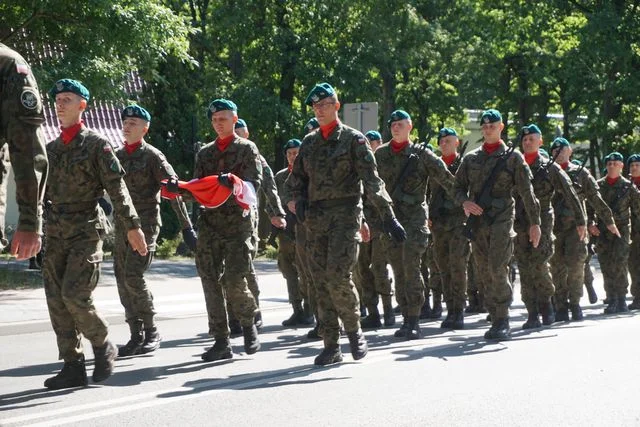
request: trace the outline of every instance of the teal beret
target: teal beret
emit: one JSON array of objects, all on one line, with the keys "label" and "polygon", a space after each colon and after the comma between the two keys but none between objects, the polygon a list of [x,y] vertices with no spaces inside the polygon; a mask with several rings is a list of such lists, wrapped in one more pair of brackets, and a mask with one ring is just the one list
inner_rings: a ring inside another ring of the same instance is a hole
[{"label": "teal beret", "polygon": [[208,117],[210,120],[214,112],[223,111],[227,110],[237,112],[237,108],[236,104],[232,101],[221,98],[220,99],[216,99],[212,101],[209,105],[208,110]]},{"label": "teal beret", "polygon": [[304,135],[320,127],[318,120],[314,117],[309,120],[305,125],[303,131]]},{"label": "teal beret", "polygon": [[539,148],[539,154],[543,157],[548,159],[549,158],[549,154],[545,149],[541,148]]},{"label": "teal beret", "polygon": [[377,131],[373,130],[369,130],[365,135],[366,137],[369,141],[378,140],[382,140],[382,138],[381,134]]},{"label": "teal beret", "polygon": [[555,138],[550,147],[551,151],[561,147],[569,147],[570,145],[568,140],[562,137],[558,137],[556,138]]},{"label": "teal beret", "polygon": [[438,143],[440,139],[449,136],[458,136],[456,131],[452,128],[448,128],[447,127],[440,129],[438,133]]},{"label": "teal beret", "polygon": [[629,157],[627,161],[628,166],[629,165],[634,162],[640,162],[640,154],[634,154],[630,156]]},{"label": "teal beret", "polygon": [[618,152],[613,152],[605,156],[604,161],[605,164],[610,161],[624,161],[624,158],[622,154]]},{"label": "teal beret", "polygon": [[315,103],[325,98],[335,95],[335,91],[332,86],[328,83],[317,83],[314,87],[310,92],[307,97],[305,101],[305,105],[311,106]]},{"label": "teal beret", "polygon": [[483,112],[480,118],[480,123],[482,124],[486,123],[501,122],[502,118],[501,114],[498,110],[494,109],[490,109],[483,111]]},{"label": "teal beret", "polygon": [[412,119],[411,118],[410,116],[406,111],[402,110],[395,110],[391,115],[388,121],[389,125],[394,122],[407,119],[408,120]]},{"label": "teal beret", "polygon": [[288,149],[297,148],[301,146],[301,141],[298,139],[291,139],[285,143],[283,147],[283,151],[285,154],[285,156]]},{"label": "teal beret", "polygon": [[124,120],[127,118],[139,118],[149,122],[151,121],[151,116],[147,110],[137,105],[133,104],[123,109],[121,113],[121,119]]},{"label": "teal beret", "polygon": [[83,84],[78,81],[70,79],[61,79],[56,82],[54,86],[50,89],[49,94],[50,97],[55,99],[55,96],[60,93],[69,92],[73,93],[89,101],[90,97],[89,91]]},{"label": "teal beret", "polygon": [[529,124],[521,128],[521,135],[523,136],[531,134],[540,134],[541,136],[541,131],[537,125],[533,124]]},{"label": "teal beret", "polygon": [[234,127],[234,129],[247,128],[247,124],[246,123],[243,119],[239,118],[235,124]]},{"label": "teal beret", "polygon": [[577,159],[573,159],[572,161],[571,159],[571,163],[572,163],[578,166],[582,166],[582,162],[581,161]]},{"label": "teal beret", "polygon": [[424,147],[432,152],[434,152],[434,146],[430,143],[426,143]]}]

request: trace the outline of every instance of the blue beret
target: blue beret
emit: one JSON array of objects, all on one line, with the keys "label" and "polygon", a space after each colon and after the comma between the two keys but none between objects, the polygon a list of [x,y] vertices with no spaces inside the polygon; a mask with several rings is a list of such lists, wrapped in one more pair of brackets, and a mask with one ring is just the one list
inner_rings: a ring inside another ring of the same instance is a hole
[{"label": "blue beret", "polygon": [[528,135],[531,134],[540,134],[541,136],[541,131],[537,125],[533,124],[529,124],[521,128],[521,132],[522,136]]},{"label": "blue beret", "polygon": [[562,137],[558,137],[556,138],[555,138],[550,147],[551,151],[561,147],[569,147],[570,145],[568,140]]},{"label": "blue beret", "polygon": [[234,129],[247,128],[247,124],[246,123],[243,119],[239,118],[235,124],[234,127]]},{"label": "blue beret", "polygon": [[483,111],[483,112],[480,118],[480,124],[498,122],[502,122],[502,118],[501,114],[498,110],[494,109],[490,109]]},{"label": "blue beret", "polygon": [[582,166],[582,162],[581,161],[577,159],[573,159],[572,161],[571,159],[571,163],[572,163],[578,166]]},{"label": "blue beret", "polygon": [[149,122],[151,121],[151,116],[147,110],[137,105],[133,104],[123,109],[121,113],[121,119],[124,120],[127,118],[139,118]]},{"label": "blue beret", "polygon": [[406,111],[402,110],[395,110],[391,115],[388,121],[389,125],[394,122],[407,119],[408,120],[412,119],[411,118],[410,116]]},{"label": "blue beret", "polygon": [[634,154],[630,156],[629,157],[627,161],[628,166],[629,165],[634,162],[640,162],[640,154]]},{"label": "blue beret", "polygon": [[307,97],[305,101],[305,105],[311,106],[315,103],[325,98],[335,95],[335,91],[332,86],[328,83],[317,83],[314,87],[310,92]]},{"label": "blue beret", "polygon": [[210,120],[214,112],[223,111],[227,110],[237,112],[237,108],[236,104],[232,101],[221,98],[220,99],[216,99],[212,101],[209,105],[208,110],[208,117]]},{"label": "blue beret", "polygon": [[305,125],[303,131],[304,135],[320,127],[318,120],[314,117],[309,120]]},{"label": "blue beret", "polygon": [[604,157],[604,162],[605,164],[610,161],[624,161],[624,158],[622,154],[618,152],[613,152]]},{"label": "blue beret", "polygon": [[373,130],[369,130],[365,135],[366,137],[369,141],[378,140],[382,140],[382,138],[381,134],[377,131]]},{"label": "blue beret", "polygon": [[301,141],[298,139],[291,139],[285,143],[283,147],[283,151],[285,154],[285,156],[288,149],[297,148],[301,146]]},{"label": "blue beret", "polygon": [[456,131],[452,128],[449,128],[445,127],[441,129],[440,129],[438,133],[438,143],[440,139],[449,136],[458,136]]},{"label": "blue beret", "polygon": [[61,79],[56,82],[54,86],[50,89],[49,94],[50,97],[55,99],[55,96],[60,93],[69,92],[73,93],[83,98],[89,102],[90,94],[88,89],[78,81],[70,79]]}]

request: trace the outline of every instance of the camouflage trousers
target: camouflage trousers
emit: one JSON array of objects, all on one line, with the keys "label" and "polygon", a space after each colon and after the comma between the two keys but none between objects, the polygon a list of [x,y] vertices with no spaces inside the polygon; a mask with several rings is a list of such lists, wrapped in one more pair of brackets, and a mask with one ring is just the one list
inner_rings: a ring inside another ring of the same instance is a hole
[{"label": "camouflage trousers", "polygon": [[160,229],[158,225],[142,227],[149,251],[146,256],[141,256],[130,247],[127,238],[127,231],[117,226],[115,232],[114,259],[114,271],[120,300],[125,310],[125,320],[131,325],[138,325],[143,324],[145,329],[155,326],[154,317],[156,313],[153,302],[153,296],[146,283],[144,273],[151,264],[155,251],[156,242]]},{"label": "camouflage trousers", "polygon": [[318,314],[321,325],[320,333],[323,337],[325,346],[334,345],[339,342],[339,317],[343,322],[346,333],[357,331],[360,327],[359,298],[352,280],[352,273],[357,257],[361,210],[354,206],[346,205],[322,209],[309,208],[304,225],[307,227],[307,257],[315,291]]},{"label": "camouflage trousers", "polygon": [[90,237],[83,235],[70,239],[49,238],[47,251],[43,261],[43,274],[45,293],[52,326],[57,338],[59,358],[67,362],[79,360],[83,354],[81,334],[91,342],[92,346],[103,346],[106,341],[108,333],[108,325],[105,319],[99,315],[93,303],[92,293],[98,283],[100,275],[100,263],[103,259],[102,240],[97,239],[97,235]]},{"label": "camouflage trousers", "polygon": [[253,296],[256,303],[259,307],[259,299],[260,291],[257,276],[253,262],[257,255],[259,242],[260,240],[258,232],[258,227],[259,223],[258,220],[259,216],[253,209],[252,211],[255,219],[253,232],[251,238],[251,244],[253,248],[251,252],[251,261],[249,273],[246,277],[247,285],[250,291]]},{"label": "camouflage trousers", "polygon": [[298,275],[300,292],[304,300],[308,305],[310,309],[318,319],[315,287],[313,283],[309,265],[307,243],[307,231],[305,226],[301,224],[296,224],[295,229],[295,234],[296,242],[295,246],[296,252],[296,264]]},{"label": "camouflage trousers", "polygon": [[9,154],[8,144],[4,143],[0,148],[0,250],[4,249],[8,245],[8,241],[6,237],[5,226],[5,219],[7,203],[7,191],[9,170],[11,166]]},{"label": "camouflage trousers", "polygon": [[555,288],[556,304],[558,308],[563,308],[569,301],[569,304],[579,304],[581,298],[583,294],[585,261],[587,257],[587,246],[585,241],[579,239],[576,228],[572,227],[564,230],[555,231],[554,253],[550,261],[552,278]]},{"label": "camouflage trousers", "polygon": [[467,265],[467,292],[469,296],[478,292],[478,288],[476,276],[476,269],[472,253],[469,258]]},{"label": "camouflage trousers", "polygon": [[543,228],[542,233],[538,247],[534,248],[529,241],[529,236],[528,232],[518,232],[515,238],[514,247],[515,257],[517,261],[520,278],[521,296],[523,302],[528,309],[532,309],[541,303],[548,302],[555,292],[550,271],[549,261],[553,254],[553,236],[550,228],[546,229]]},{"label": "camouflage trousers", "polygon": [[434,252],[434,245],[433,236],[431,233],[427,238],[427,246],[423,253],[421,261],[420,269],[425,288],[425,295],[428,295],[430,289],[434,295],[443,293],[443,284],[441,274],[435,259]]},{"label": "camouflage trousers", "polygon": [[289,237],[280,237],[278,241],[278,254],[277,263],[279,269],[286,281],[289,301],[292,304],[296,302],[302,301],[303,297],[301,292],[296,258],[296,242]]},{"label": "camouflage trousers", "polygon": [[[630,250],[630,229],[629,225],[617,225],[622,238],[617,238],[607,231],[607,235],[598,237],[595,248],[597,254],[604,280],[604,288],[607,296],[616,297],[621,297],[626,296],[629,284],[628,275],[629,271],[628,266],[628,262]],[[638,262],[638,260],[633,261]]]},{"label": "camouflage trousers", "polygon": [[196,251],[196,267],[202,283],[209,320],[209,334],[216,339],[228,338],[230,334],[227,315],[226,301],[235,318],[239,319],[242,326],[252,326],[257,308],[255,300],[248,287],[246,277],[250,274],[252,262],[251,255],[253,248],[251,237],[252,230],[238,230],[231,235],[219,233],[225,227],[218,215],[207,212],[203,212],[198,219],[198,229],[199,233]]},{"label": "camouflage trousers", "polygon": [[636,233],[633,238],[630,248],[629,259],[633,261],[628,263],[631,280],[631,286],[630,290],[633,297],[636,298],[640,298],[640,233]]},{"label": "camouflage trousers", "polygon": [[476,279],[478,283],[478,292],[485,297],[485,306],[491,315],[493,319],[508,318],[509,314],[509,307],[513,299],[513,290],[509,278],[509,272],[508,267],[513,254],[512,222],[507,221],[479,227],[475,233],[477,238],[472,244],[472,250],[477,274]]},{"label": "camouflage trousers", "polygon": [[421,308],[425,301],[425,286],[423,276],[421,270],[422,259],[427,247],[427,235],[426,230],[406,227],[407,240],[401,243],[397,243],[386,236],[382,237],[384,244],[384,250],[393,271],[394,278],[396,299],[404,317],[419,316]]},{"label": "camouflage trousers", "polygon": [[465,306],[467,282],[467,268],[470,252],[470,246],[468,241],[462,234],[462,225],[451,229],[446,229],[438,227],[432,228],[432,234],[434,245],[433,254],[440,276],[444,298],[447,304],[447,310],[463,310]]},{"label": "camouflage trousers", "polygon": [[387,267],[387,257],[385,251],[385,246],[382,235],[375,236],[368,242],[361,242],[356,269],[356,276],[358,280],[362,285],[361,299],[366,308],[370,311],[378,306],[379,296],[385,297],[389,297],[393,296],[393,290]]}]

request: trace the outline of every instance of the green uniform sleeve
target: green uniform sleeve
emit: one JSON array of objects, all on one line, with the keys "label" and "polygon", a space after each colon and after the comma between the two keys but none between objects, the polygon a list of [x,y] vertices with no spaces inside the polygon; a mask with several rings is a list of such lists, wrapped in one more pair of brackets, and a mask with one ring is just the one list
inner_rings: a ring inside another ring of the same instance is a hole
[{"label": "green uniform sleeve", "polygon": [[355,168],[358,175],[363,184],[365,193],[368,199],[378,210],[383,220],[395,216],[391,207],[392,201],[386,190],[384,181],[378,175],[375,157],[367,140],[363,135],[356,135],[352,143],[352,151],[354,158]]},{"label": "green uniform sleeve", "polygon": [[427,200],[430,200],[432,195],[432,186],[431,181],[434,180],[442,187],[449,197],[454,198],[456,193],[455,190],[455,179],[443,161],[429,150],[423,150],[422,159],[425,163],[429,172],[429,183],[426,190]]},{"label": "green uniform sleeve", "polygon": [[462,205],[463,202],[470,200],[469,193],[468,166],[471,156],[465,156],[462,161],[455,175],[453,194],[453,199],[457,204]]},{"label": "green uniform sleeve", "polygon": [[[154,168],[154,175],[157,182],[159,183],[163,180],[171,178],[177,178],[177,175],[171,165],[166,158],[163,153],[159,152],[158,151]],[[181,225],[182,229],[193,227],[192,226],[186,206],[181,196],[178,197],[169,201],[169,202],[172,209],[175,213]]]},{"label": "green uniform sleeve", "polygon": [[514,178],[516,190],[522,199],[529,221],[530,225],[541,225],[540,214],[540,205],[535,195],[532,183],[533,176],[522,155],[516,152],[515,152],[510,156],[515,159],[516,164],[514,168]]},{"label": "green uniform sleeve", "polygon": [[607,225],[613,224],[614,222],[612,211],[603,199],[599,191],[599,187],[596,181],[590,173],[585,169],[583,169],[579,177],[579,182],[583,190],[587,202],[590,208],[587,212],[593,212],[593,214],[589,213],[587,217],[591,220],[594,214]]},{"label": "green uniform sleeve", "polygon": [[264,161],[262,162],[263,180],[263,184],[261,190],[265,195],[267,202],[266,211],[270,217],[279,216],[285,217],[285,213],[281,202],[273,173],[268,164]]},{"label": "green uniform sleeve", "polygon": [[569,176],[556,164],[553,164],[550,169],[550,174],[554,188],[562,197],[564,201],[564,205],[572,211],[577,226],[582,226],[586,225],[586,218],[583,206],[573,186],[573,184]]}]

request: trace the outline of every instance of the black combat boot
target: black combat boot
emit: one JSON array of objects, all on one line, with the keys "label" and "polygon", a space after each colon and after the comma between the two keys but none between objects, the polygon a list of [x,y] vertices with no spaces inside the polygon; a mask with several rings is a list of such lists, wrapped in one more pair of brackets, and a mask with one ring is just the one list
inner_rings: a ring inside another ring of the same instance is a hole
[{"label": "black combat boot", "polygon": [[501,318],[495,320],[492,325],[490,329],[484,334],[484,338],[488,340],[502,341],[511,339],[510,327],[508,318]]},{"label": "black combat boot", "polygon": [[144,337],[142,329],[142,322],[130,322],[129,325],[131,334],[130,339],[126,344],[118,349],[118,357],[125,357],[129,356],[138,355],[142,353],[142,348],[144,341]]},{"label": "black combat boot", "polygon": [[640,297],[634,297],[634,298],[631,304],[628,305],[628,309],[631,310],[639,310],[640,308]]},{"label": "black combat boot", "polygon": [[343,358],[342,353],[338,344],[332,344],[326,345],[325,343],[325,347],[321,353],[314,359],[314,364],[320,366],[324,366],[337,363],[342,362]]},{"label": "black combat boot", "polygon": [[630,312],[629,311],[629,310],[626,303],[626,297],[624,296],[622,296],[618,298],[617,312],[620,313]]},{"label": "black combat boot", "polygon": [[468,304],[464,311],[469,314],[475,313],[479,313],[478,291],[477,290],[475,291],[470,291],[468,297]]},{"label": "black combat boot", "polygon": [[301,324],[302,320],[304,316],[304,311],[302,305],[302,301],[294,301],[292,304],[293,308],[293,312],[291,316],[286,320],[282,321],[282,325],[288,327],[292,327]]},{"label": "black combat boot", "polygon": [[245,352],[249,355],[255,354],[259,350],[261,346],[258,337],[258,332],[256,327],[252,324],[251,326],[242,327],[243,331],[244,341],[244,346]]},{"label": "black combat boot", "polygon": [[255,313],[254,318],[254,323],[257,329],[258,327],[258,329],[262,328],[263,324],[262,314],[260,310],[259,310]]},{"label": "black combat boot", "polygon": [[487,313],[488,311],[485,305],[485,301],[484,294],[478,292],[478,313]]},{"label": "black combat boot", "polygon": [[[604,314],[614,314],[618,312],[618,298],[614,297],[615,296],[611,296],[607,298],[609,302],[607,306],[604,310]],[[625,306],[626,308],[626,304],[625,302]]]},{"label": "black combat boot", "polygon": [[407,319],[407,331],[406,338],[410,340],[418,339],[422,338],[419,321],[419,316],[409,316]]},{"label": "black combat boot", "polygon": [[555,322],[565,322],[570,320],[569,317],[569,313],[567,305],[566,306],[566,301],[560,304],[557,300],[556,303]]},{"label": "black combat boot", "polygon": [[155,327],[147,328],[144,331],[145,339],[142,348],[142,353],[145,354],[152,352],[158,349],[160,345],[162,339],[160,335],[157,330],[157,327],[153,326]]},{"label": "black combat boot", "polygon": [[440,326],[443,329],[452,329],[453,325],[454,317],[453,303],[451,302],[447,302],[447,314]]},{"label": "black combat boot", "polygon": [[584,317],[583,314],[581,306],[578,304],[570,304],[571,318],[572,321],[582,321]]},{"label": "black combat boot", "polygon": [[358,330],[353,332],[347,333],[348,338],[352,356],[354,360],[359,360],[365,357],[368,351],[368,347],[367,342],[361,330]]},{"label": "black combat boot", "polygon": [[215,340],[214,345],[205,352],[201,357],[203,361],[210,362],[226,359],[231,359],[233,355],[229,340],[228,338],[219,338]]},{"label": "black combat boot", "polygon": [[382,325],[379,311],[377,307],[373,307],[369,310],[369,314],[365,318],[361,320],[361,327],[364,329],[375,329],[381,327]]},{"label": "black combat boot", "polygon": [[228,324],[230,332],[230,337],[237,337],[241,335],[242,333],[242,328],[239,320],[234,317],[230,312],[229,315]]},{"label": "black combat boot", "polygon": [[437,319],[441,318],[443,310],[442,305],[442,295],[439,293],[434,293],[433,298],[433,306],[431,312],[430,319]]},{"label": "black combat boot", "polygon": [[384,326],[387,327],[394,326],[396,322],[395,315],[392,304],[391,300],[391,296],[383,296],[382,299],[383,304],[384,322]]},{"label": "black combat boot", "polygon": [[80,360],[69,362],[65,362],[61,371],[55,376],[45,380],[44,385],[47,389],[54,390],[77,387],[83,387],[88,385],[88,383],[84,356],[81,356]]},{"label": "black combat boot", "polygon": [[452,329],[457,330],[465,329],[464,328],[464,313],[462,309],[456,309],[454,312],[454,316],[452,324]]},{"label": "black combat boot", "polygon": [[319,333],[320,329],[320,321],[318,320],[314,328],[308,331],[307,336],[307,338],[313,340],[317,340],[322,338]]},{"label": "black combat boot", "polygon": [[539,321],[538,310],[535,308],[531,307],[527,307],[528,311],[528,318],[526,322],[522,325],[522,329],[527,330],[525,329],[530,329],[539,328],[542,326],[540,320]]},{"label": "black combat boot", "polygon": [[406,316],[403,316],[403,322],[400,328],[394,332],[394,337],[399,338],[406,338],[409,329],[408,320]]},{"label": "black combat boot", "polygon": [[550,325],[556,321],[555,310],[553,305],[550,299],[549,301],[543,302],[539,304],[539,309],[542,319],[542,324],[546,326]]},{"label": "black combat boot", "polygon": [[421,310],[419,318],[424,320],[426,319],[430,319],[432,315],[432,309],[430,303],[430,290],[426,287],[425,294],[425,301],[422,307],[421,306]]},{"label": "black combat boot", "polygon": [[94,370],[92,378],[94,382],[100,382],[105,380],[110,377],[113,371],[113,363],[117,356],[118,350],[116,346],[108,340],[102,347],[93,347],[94,355]]},{"label": "black combat boot", "polygon": [[361,318],[365,318],[367,315],[368,314],[366,306],[362,303],[360,305],[360,316]]}]

